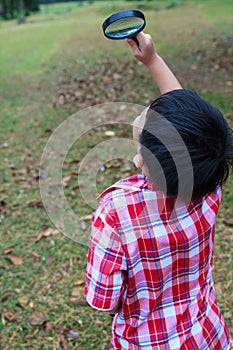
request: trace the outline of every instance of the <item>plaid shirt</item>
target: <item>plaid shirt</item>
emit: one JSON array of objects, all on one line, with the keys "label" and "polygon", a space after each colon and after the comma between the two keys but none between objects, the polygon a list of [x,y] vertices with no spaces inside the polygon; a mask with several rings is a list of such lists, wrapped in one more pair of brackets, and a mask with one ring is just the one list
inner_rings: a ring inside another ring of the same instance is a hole
[{"label": "plaid shirt", "polygon": [[199,201],[194,201],[187,205],[170,197],[166,197],[155,186],[150,179],[142,175],[136,175],[120,181],[103,192],[101,196],[101,201],[93,217],[92,228],[87,267],[85,292],[88,303],[95,308],[107,311],[114,308],[121,302],[120,310],[114,317],[112,328],[112,349],[149,350],[153,349],[162,350],[192,350],[229,349],[229,331],[219,309],[213,285],[212,272],[214,229],[217,214],[221,198],[221,187],[217,188],[215,192],[208,195]]}]

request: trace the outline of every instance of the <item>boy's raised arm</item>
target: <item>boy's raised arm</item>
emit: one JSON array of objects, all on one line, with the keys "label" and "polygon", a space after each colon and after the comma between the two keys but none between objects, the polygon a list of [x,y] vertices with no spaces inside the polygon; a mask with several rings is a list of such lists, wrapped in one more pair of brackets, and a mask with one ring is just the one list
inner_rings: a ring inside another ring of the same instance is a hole
[{"label": "boy's raised arm", "polygon": [[148,67],[160,90],[161,94],[177,89],[182,89],[182,87],[178,80],[164,61],[157,53],[153,42],[151,36],[142,32],[137,35],[137,39],[139,43],[140,49],[137,45],[133,39],[127,39],[128,44],[130,45],[134,56]]}]

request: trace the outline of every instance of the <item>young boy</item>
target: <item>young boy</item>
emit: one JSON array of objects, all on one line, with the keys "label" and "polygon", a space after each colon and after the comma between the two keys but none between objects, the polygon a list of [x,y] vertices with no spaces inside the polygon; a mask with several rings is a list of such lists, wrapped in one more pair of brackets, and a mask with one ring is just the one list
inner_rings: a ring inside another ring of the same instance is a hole
[{"label": "young boy", "polygon": [[[112,327],[112,349],[177,350],[230,349],[230,340],[229,331],[218,306],[213,284],[212,272],[214,232],[215,222],[221,199],[221,187],[232,167],[232,134],[223,115],[193,91],[183,89],[176,78],[156,51],[151,36],[141,33],[137,36],[139,48],[131,38],[127,40],[135,57],[148,67],[158,86],[162,95],[157,99],[135,120],[133,134],[139,151],[134,159],[135,165],[142,170],[142,175],[136,175],[118,182],[102,193],[100,203],[94,214],[88,258],[85,293],[88,302],[92,307],[115,314]],[[178,170],[173,156],[178,159]],[[167,136],[164,146],[163,138]],[[167,126],[164,131],[163,125]]]}]

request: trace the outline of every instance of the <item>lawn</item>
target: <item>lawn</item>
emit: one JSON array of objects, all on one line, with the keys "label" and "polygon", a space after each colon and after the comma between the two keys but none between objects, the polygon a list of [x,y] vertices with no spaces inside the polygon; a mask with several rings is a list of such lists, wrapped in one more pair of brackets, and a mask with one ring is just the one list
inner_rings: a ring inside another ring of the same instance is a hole
[{"label": "lawn", "polygon": [[[83,122],[81,110],[105,102],[123,102],[122,112],[126,103],[131,103],[133,112],[137,110],[135,104],[144,106],[158,95],[158,91],[146,68],[133,59],[126,43],[107,40],[102,34],[101,23],[111,13],[128,7],[142,9],[147,19],[147,30],[155,39],[158,50],[171,66],[185,87],[195,89],[210,102],[220,108],[233,127],[233,106],[232,102],[233,78],[232,66],[233,38],[231,16],[233,5],[231,1],[202,1],[172,1],[103,2],[79,6],[70,3],[51,5],[42,8],[42,13],[28,18],[25,24],[17,25],[15,21],[0,22],[0,122],[0,235],[0,293],[1,303],[0,342],[5,350],[19,349],[42,350],[64,349],[107,350],[110,339],[111,320],[107,315],[91,309],[86,305],[83,293],[85,274],[87,246],[74,242],[57,230],[44,209],[39,190],[39,181],[48,175],[39,172],[41,156],[49,137],[60,124],[76,112],[80,112],[80,129]],[[92,209],[83,201],[78,184],[79,167],[82,159],[97,145],[111,137],[131,138],[130,128],[122,124],[107,124],[87,132],[74,143],[66,155],[62,171],[64,192],[70,206],[83,223],[78,234],[88,231]],[[214,276],[219,305],[233,334],[232,311],[233,287],[233,231],[232,214],[233,194],[232,175],[224,189],[222,205],[217,224],[215,242]],[[98,193],[116,180],[135,172],[131,161],[123,159],[109,160],[98,170],[96,183]],[[107,123],[111,121],[106,113],[99,118]]]}]

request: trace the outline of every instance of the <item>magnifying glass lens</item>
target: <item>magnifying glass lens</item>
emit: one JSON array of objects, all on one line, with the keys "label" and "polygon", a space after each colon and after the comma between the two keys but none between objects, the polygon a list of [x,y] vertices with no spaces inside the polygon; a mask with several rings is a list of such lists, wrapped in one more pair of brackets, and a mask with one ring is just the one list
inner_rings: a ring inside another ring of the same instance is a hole
[{"label": "magnifying glass lens", "polygon": [[102,25],[103,29],[104,35],[110,39],[121,40],[119,39],[133,38],[137,43],[136,35],[144,28],[146,24],[145,17],[143,13],[137,10],[125,10],[120,12],[115,13],[106,19]]},{"label": "magnifying glass lens", "polygon": [[105,33],[108,37],[115,38],[121,38],[125,37],[125,38],[135,34],[140,31],[140,29],[144,24],[144,20],[140,18],[132,17],[126,17],[128,18],[123,18],[116,21],[111,24],[106,28]]}]

